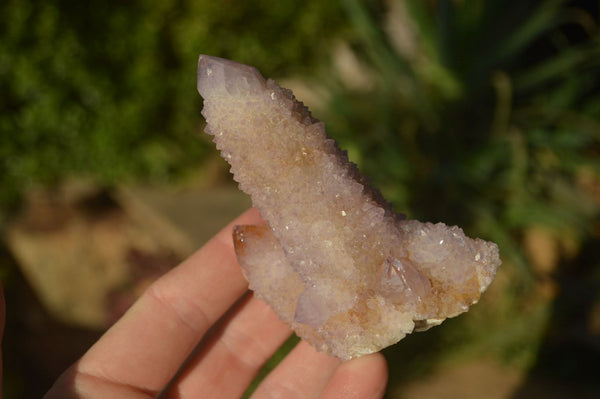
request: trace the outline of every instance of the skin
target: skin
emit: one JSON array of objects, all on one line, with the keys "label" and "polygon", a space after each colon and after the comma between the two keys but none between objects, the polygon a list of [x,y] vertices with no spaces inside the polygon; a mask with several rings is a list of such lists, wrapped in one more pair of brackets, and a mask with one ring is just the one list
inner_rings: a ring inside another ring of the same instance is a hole
[{"label": "skin", "polygon": [[[247,292],[247,284],[237,264],[231,237],[233,225],[262,223],[256,209],[250,209],[222,230],[202,248],[174,269],[153,283],[121,319],[77,362],[58,379],[44,398],[223,398],[240,398],[265,362],[292,332],[264,303]],[[304,342],[300,342],[256,390],[251,398],[324,398],[380,398],[384,395],[387,378],[387,367],[383,356],[378,353],[345,362],[318,352]],[[4,306],[0,315],[4,326]]]}]

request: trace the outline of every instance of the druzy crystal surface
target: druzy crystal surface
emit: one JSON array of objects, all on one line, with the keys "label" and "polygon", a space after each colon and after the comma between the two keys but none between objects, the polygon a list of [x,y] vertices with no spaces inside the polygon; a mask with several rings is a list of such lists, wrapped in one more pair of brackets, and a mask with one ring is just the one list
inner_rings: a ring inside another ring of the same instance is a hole
[{"label": "druzy crystal surface", "polygon": [[490,284],[500,263],[498,248],[494,243],[466,237],[460,227],[406,220],[392,212],[390,207],[359,173],[356,167],[326,134],[324,124],[315,120],[301,102],[296,101],[291,91],[280,87],[272,80],[265,80],[255,68],[215,57],[200,55],[198,72],[198,89],[204,100],[203,114],[207,122],[206,132],[212,136],[223,157],[231,164],[231,170],[241,189],[249,194],[267,225],[236,226],[233,236],[237,257],[252,290],[262,299],[301,337],[318,349],[343,359],[348,359],[377,351],[398,341],[411,332],[423,330],[468,310]]}]

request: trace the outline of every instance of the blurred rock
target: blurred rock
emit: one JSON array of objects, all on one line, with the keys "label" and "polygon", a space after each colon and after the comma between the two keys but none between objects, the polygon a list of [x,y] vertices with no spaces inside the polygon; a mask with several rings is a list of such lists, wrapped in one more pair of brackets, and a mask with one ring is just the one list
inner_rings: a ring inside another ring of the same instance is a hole
[{"label": "blurred rock", "polygon": [[21,214],[15,218],[6,231],[7,244],[17,261],[24,275],[43,304],[56,319],[75,325],[92,328],[104,328],[118,318],[150,283],[200,246],[229,221],[249,206],[249,201],[236,188],[176,190],[165,188],[122,187],[111,191],[78,181],[66,183],[52,190],[37,190],[29,195]]},{"label": "blurred rock", "polygon": [[534,226],[527,229],[524,233],[523,243],[526,253],[536,275],[542,277],[546,277],[552,274],[555,270],[559,261],[559,246],[554,234],[549,230],[541,226]]}]

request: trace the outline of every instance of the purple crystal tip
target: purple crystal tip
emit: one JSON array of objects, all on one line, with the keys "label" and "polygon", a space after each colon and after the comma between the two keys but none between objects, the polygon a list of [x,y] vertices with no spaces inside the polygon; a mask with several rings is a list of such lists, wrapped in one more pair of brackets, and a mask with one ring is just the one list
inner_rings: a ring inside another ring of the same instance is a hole
[{"label": "purple crystal tip", "polygon": [[214,95],[238,95],[246,93],[250,93],[265,87],[265,80],[256,68],[229,60],[207,55],[200,55],[198,62],[198,74],[197,87],[198,91],[203,98],[207,99]]}]

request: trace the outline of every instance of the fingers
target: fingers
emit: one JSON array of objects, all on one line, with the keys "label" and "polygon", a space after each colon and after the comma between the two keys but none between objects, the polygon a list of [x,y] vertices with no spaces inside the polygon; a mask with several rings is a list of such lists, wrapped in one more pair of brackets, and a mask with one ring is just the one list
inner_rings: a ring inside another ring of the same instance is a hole
[{"label": "fingers", "polygon": [[274,398],[318,398],[341,361],[316,350],[304,341],[301,341],[280,364],[276,369],[271,372],[259,386],[253,395],[251,399]]},{"label": "fingers", "polygon": [[92,376],[107,383],[134,388],[140,391],[156,394],[167,384],[210,326],[223,315],[226,311],[247,290],[247,284],[241,273],[235,257],[231,236],[233,225],[261,223],[257,210],[251,209],[227,226],[202,248],[176,268],[155,282],[121,319],[96,343],[80,361],[75,372],[75,378],[79,375]]},{"label": "fingers", "polygon": [[288,357],[262,382],[253,395],[251,399],[282,398],[313,399],[381,399],[385,393],[387,381],[387,365],[384,357],[379,353],[372,354],[348,361],[342,363],[339,359],[334,358],[317,351],[305,342],[301,341]]},{"label": "fingers", "polygon": [[164,397],[190,398],[194,397],[211,398],[239,398],[266,361],[289,336],[291,332],[288,326],[281,322],[266,304],[249,293],[233,310],[226,315],[225,319],[216,330],[211,332],[202,346],[201,350],[193,357],[186,370],[182,373],[169,391]]},{"label": "fingers", "polygon": [[[115,324],[65,376],[59,380],[47,397],[106,397],[103,393],[112,392],[111,397],[155,397],[169,382],[184,362],[189,361],[161,397],[217,397],[225,399],[240,396],[268,358],[285,340],[291,332],[263,302],[248,294],[238,301],[247,289],[247,284],[241,273],[235,257],[231,235],[233,225],[262,223],[256,210],[250,210],[226,227],[199,251],[153,284],[119,322]],[[377,398],[382,396],[386,380],[385,362],[381,355],[373,355],[342,364],[339,360],[317,352],[305,342],[301,342],[262,383],[254,394],[254,398],[292,397],[297,398],[347,398]],[[0,317],[4,313],[3,303],[0,303]],[[202,338],[201,346],[190,355]]]},{"label": "fingers", "polygon": [[375,353],[351,360],[343,363],[337,368],[324,391],[320,397],[322,399],[375,399],[382,398],[385,393],[388,373],[387,366],[385,359],[380,353]]}]

